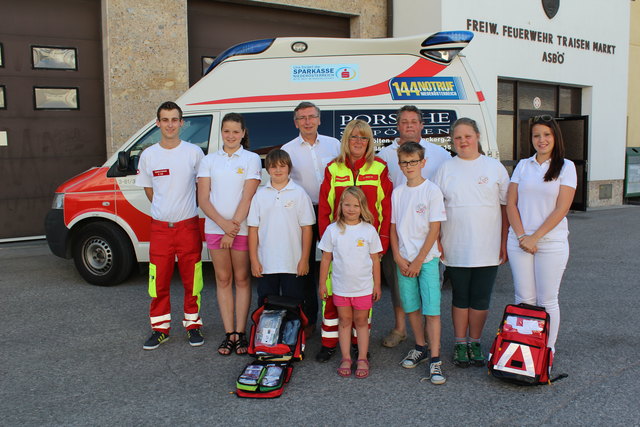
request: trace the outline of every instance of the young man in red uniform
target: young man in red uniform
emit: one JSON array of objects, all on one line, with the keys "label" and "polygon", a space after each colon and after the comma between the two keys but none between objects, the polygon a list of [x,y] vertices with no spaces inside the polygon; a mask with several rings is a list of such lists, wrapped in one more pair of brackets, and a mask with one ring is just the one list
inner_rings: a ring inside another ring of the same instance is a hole
[{"label": "young man in red uniform", "polygon": [[191,346],[201,346],[204,340],[200,330],[202,323],[199,315],[200,303],[200,294],[203,285],[201,259],[202,244],[196,200],[196,176],[200,161],[205,155],[199,147],[180,139],[180,129],[184,123],[180,107],[172,102],[165,102],[158,108],[156,124],[161,130],[161,141],[144,150],[141,155],[135,184],[142,187],[151,203],[151,221],[149,277],[149,293],[151,297],[150,320],[153,332],[149,339],[144,343],[143,350],[153,350],[169,338],[171,316],[170,297],[170,284],[177,256],[184,289],[184,313],[183,324],[187,331],[188,339]]}]

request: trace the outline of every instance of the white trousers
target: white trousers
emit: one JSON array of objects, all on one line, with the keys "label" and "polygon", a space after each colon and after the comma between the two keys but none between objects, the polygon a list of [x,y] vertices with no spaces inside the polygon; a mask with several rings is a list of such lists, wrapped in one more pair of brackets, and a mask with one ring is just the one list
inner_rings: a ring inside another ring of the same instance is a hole
[{"label": "white trousers", "polygon": [[558,333],[560,321],[560,312],[558,300],[559,288],[569,255],[569,245],[567,240],[561,241],[538,241],[538,251],[533,255],[522,250],[516,237],[510,232],[507,247],[509,259],[514,282],[516,304],[523,303],[541,306],[545,308],[550,317],[550,325],[548,346],[554,349]]}]

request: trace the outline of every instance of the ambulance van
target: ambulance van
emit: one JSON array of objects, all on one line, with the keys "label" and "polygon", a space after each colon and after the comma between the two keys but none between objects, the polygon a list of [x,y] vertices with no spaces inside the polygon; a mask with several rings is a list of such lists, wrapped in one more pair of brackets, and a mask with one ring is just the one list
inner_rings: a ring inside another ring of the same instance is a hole
[{"label": "ambulance van", "polygon": [[[479,123],[483,148],[488,155],[498,158],[495,139],[484,98],[461,52],[474,36],[470,31],[452,31],[412,37],[383,39],[281,38],[252,41],[232,47],[216,58],[204,77],[188,90],[176,101],[185,112],[181,138],[199,146],[206,153],[221,149],[220,121],[227,112],[241,113],[245,117],[250,136],[250,149],[262,155],[296,137],[298,133],[293,121],[293,110],[300,101],[310,101],[319,106],[322,115],[319,133],[340,138],[346,123],[356,118],[368,121],[374,132],[377,150],[396,138],[396,110],[404,105],[413,104],[423,111],[425,139],[446,146],[450,144],[449,127],[458,117],[471,117]],[[134,186],[137,164],[141,151],[160,140],[160,133],[153,119],[129,139],[104,165],[90,169],[57,187],[52,207],[45,220],[47,241],[53,254],[65,258],[73,258],[80,275],[89,283],[105,286],[117,284],[129,276],[135,265],[149,261],[150,204],[141,188]],[[203,260],[210,258],[203,244]]]}]

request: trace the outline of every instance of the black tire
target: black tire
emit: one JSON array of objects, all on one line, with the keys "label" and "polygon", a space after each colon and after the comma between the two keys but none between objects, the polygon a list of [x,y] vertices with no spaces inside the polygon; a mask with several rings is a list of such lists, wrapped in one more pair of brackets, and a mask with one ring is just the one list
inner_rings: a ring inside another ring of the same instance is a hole
[{"label": "black tire", "polygon": [[129,276],[136,260],[129,238],[120,227],[112,223],[106,222],[94,222],[83,227],[74,238],[72,251],[75,265],[81,276],[89,283],[100,286],[111,286],[119,284]]}]

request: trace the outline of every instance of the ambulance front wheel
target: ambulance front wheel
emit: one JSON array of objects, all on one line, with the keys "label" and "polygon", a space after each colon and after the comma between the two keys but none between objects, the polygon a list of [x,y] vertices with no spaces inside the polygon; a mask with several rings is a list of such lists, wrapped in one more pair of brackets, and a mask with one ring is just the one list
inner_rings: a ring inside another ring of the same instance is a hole
[{"label": "ambulance front wheel", "polygon": [[113,286],[125,280],[130,274],[134,265],[135,257],[128,236],[117,225],[106,222],[96,222],[84,226],[75,237],[73,245],[73,255],[75,266],[82,277],[89,283],[100,286]]}]

